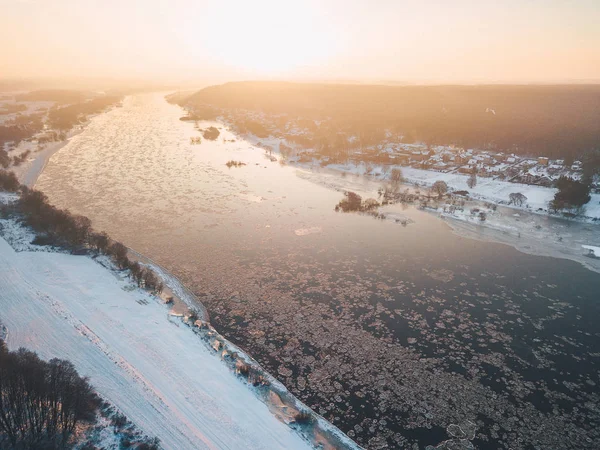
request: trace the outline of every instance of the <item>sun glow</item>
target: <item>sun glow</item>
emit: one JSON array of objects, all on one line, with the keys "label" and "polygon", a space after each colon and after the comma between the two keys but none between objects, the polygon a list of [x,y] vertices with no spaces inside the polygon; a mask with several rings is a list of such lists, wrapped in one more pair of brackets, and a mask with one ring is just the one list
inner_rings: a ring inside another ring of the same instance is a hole
[{"label": "sun glow", "polygon": [[302,4],[273,0],[259,0],[251,2],[231,1],[219,4],[219,8],[208,12],[204,26],[208,28],[208,35],[215,37],[206,46],[213,60],[233,68],[254,74],[267,76],[289,73],[303,67],[318,65],[335,53],[335,40],[324,22],[325,17],[318,13],[318,7],[307,2]]},{"label": "sun glow", "polygon": [[212,84],[232,80],[274,78],[286,79],[418,82],[562,82],[600,79],[600,11],[597,0],[526,2],[515,0],[457,0],[453,2],[433,0],[222,0],[218,2],[207,0],[106,0],[100,1],[62,0],[0,0],[0,77],[103,77],[182,81],[203,80]]}]

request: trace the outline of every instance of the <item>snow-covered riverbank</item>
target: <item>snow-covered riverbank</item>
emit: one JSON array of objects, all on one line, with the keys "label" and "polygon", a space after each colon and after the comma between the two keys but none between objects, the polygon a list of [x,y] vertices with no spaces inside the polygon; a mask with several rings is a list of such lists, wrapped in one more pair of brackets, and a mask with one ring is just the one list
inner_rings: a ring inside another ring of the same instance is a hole
[{"label": "snow-covered riverbank", "polygon": [[[83,376],[88,376],[99,394],[117,407],[146,434],[158,437],[164,449],[296,449],[313,448],[320,442],[327,448],[358,448],[336,428],[316,416],[317,427],[295,429],[286,423],[302,406],[273,379],[270,388],[254,389],[222,360],[234,350],[227,341],[209,329],[199,334],[159,299],[134,285],[124,272],[112,270],[107,260],[47,251],[27,252],[27,244],[17,245],[20,238],[26,242],[32,235],[12,221],[3,220],[4,233],[21,252],[17,252],[0,236],[0,319],[8,332],[7,342],[10,349],[24,347],[37,352],[45,359],[57,357],[69,359]],[[217,340],[223,344],[218,348],[207,346],[206,332],[211,335],[211,343]]]}]

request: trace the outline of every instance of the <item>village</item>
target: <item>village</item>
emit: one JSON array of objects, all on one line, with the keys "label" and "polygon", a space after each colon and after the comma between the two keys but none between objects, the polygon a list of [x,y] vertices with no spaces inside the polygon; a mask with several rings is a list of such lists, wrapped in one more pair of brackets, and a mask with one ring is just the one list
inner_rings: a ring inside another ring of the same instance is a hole
[{"label": "village", "polygon": [[423,144],[401,144],[386,144],[381,151],[387,153],[392,160],[399,165],[445,173],[476,174],[480,177],[489,177],[494,179],[524,184],[552,187],[557,179],[561,176],[565,176],[578,180],[582,177],[582,161],[574,161],[570,164],[561,159],[552,160],[547,157],[524,157],[513,154],[483,150],[468,149],[452,146],[430,146]]}]

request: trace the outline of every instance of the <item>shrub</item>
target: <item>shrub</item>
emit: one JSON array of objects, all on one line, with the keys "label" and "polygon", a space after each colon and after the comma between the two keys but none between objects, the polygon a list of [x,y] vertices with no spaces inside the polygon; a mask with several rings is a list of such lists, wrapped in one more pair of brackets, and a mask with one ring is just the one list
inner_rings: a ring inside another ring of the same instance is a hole
[{"label": "shrub", "polygon": [[216,127],[212,126],[202,131],[204,132],[202,132],[204,138],[208,140],[215,140],[219,137],[220,133],[218,129]]},{"label": "shrub", "polygon": [[31,244],[41,246],[55,245],[55,240],[51,237],[47,235],[37,235],[36,236],[31,242]]},{"label": "shrub", "polygon": [[234,167],[238,167],[245,166],[246,164],[240,161],[231,160],[227,162],[226,165],[229,168]]},{"label": "shrub", "polygon": [[354,192],[348,191],[344,193],[345,199],[339,202],[336,208],[336,212],[339,208],[344,212],[356,211],[360,211],[362,202],[362,197]]}]

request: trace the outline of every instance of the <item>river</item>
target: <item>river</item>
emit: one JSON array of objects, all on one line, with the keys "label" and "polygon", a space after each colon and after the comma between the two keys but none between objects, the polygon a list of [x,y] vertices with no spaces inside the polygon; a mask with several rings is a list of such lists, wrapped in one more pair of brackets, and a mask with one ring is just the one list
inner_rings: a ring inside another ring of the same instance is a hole
[{"label": "river", "polygon": [[[36,185],[57,205],[90,217],[94,226],[162,265],[182,280],[208,308],[213,325],[230,340],[244,348],[302,400],[368,449],[436,445],[449,438],[469,448],[578,448],[600,446],[600,336],[598,331],[600,276],[571,261],[523,254],[508,246],[459,237],[440,219],[411,207],[391,206],[386,212],[400,220],[379,220],[366,215],[336,213],[333,208],[342,197],[340,187],[373,196],[377,185],[365,178],[299,170],[232,134],[221,123],[199,123],[199,128],[220,127],[219,139],[195,145],[189,139],[202,135],[193,123],[178,120],[185,112],[165,101],[162,94],[141,94],[127,97],[122,107],[98,116],[51,159]],[[227,168],[228,160],[242,161],[244,166]]]}]

